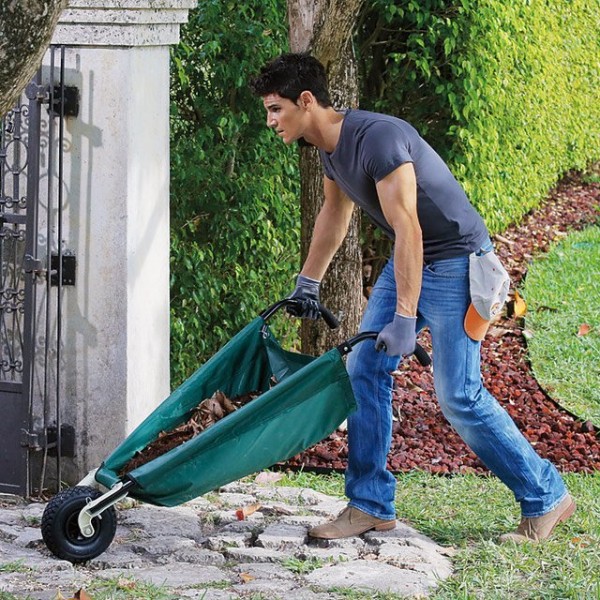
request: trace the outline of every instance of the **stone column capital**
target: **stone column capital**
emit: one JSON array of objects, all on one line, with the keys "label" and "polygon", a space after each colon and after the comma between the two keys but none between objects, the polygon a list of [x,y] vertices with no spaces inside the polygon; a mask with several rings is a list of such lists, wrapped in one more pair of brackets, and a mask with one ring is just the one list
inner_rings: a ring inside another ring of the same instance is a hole
[{"label": "stone column capital", "polygon": [[73,46],[162,46],[176,44],[179,40],[179,26],[187,21],[189,11],[197,6],[198,0],[69,0],[67,8],[63,11],[52,39],[52,43]]}]

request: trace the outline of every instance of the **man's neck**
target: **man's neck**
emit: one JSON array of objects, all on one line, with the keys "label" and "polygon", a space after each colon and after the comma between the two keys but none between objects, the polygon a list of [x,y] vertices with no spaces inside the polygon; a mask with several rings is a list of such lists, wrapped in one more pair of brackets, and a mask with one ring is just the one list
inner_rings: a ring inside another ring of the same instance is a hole
[{"label": "man's neck", "polygon": [[309,132],[306,132],[305,138],[307,142],[331,154],[335,149],[340,138],[342,123],[345,116],[331,107],[319,108],[313,115],[314,122]]}]

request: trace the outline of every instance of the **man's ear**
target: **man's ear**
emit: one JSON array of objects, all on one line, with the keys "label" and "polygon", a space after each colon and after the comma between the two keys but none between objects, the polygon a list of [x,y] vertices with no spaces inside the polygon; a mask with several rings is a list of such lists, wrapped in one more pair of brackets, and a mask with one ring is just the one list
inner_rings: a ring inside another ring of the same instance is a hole
[{"label": "man's ear", "polygon": [[305,90],[300,95],[298,99],[298,103],[300,107],[306,110],[310,110],[311,107],[316,103],[316,99],[311,91]]}]

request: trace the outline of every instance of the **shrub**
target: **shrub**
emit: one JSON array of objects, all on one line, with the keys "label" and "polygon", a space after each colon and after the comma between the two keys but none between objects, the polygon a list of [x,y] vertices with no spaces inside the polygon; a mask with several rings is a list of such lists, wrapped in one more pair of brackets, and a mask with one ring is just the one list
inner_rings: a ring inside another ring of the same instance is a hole
[{"label": "shrub", "polygon": [[389,0],[371,0],[359,29],[361,65],[363,86],[362,107],[394,113],[413,123],[448,162],[493,232],[499,232],[538,204],[561,175],[569,169],[581,169],[600,156],[600,39],[597,34],[600,21],[600,3],[581,0],[554,3],[546,0],[412,0],[400,3]]},{"label": "shrub", "polygon": [[242,4],[217,0],[207,0],[191,13],[189,22],[182,32],[182,41],[173,53],[172,84],[171,235],[172,380],[175,386],[269,304],[290,292],[299,260],[299,206],[296,200],[298,182],[295,150],[284,147],[265,126],[264,108],[248,89],[247,82],[269,58],[283,51],[286,43],[285,4],[282,0],[253,0]]}]

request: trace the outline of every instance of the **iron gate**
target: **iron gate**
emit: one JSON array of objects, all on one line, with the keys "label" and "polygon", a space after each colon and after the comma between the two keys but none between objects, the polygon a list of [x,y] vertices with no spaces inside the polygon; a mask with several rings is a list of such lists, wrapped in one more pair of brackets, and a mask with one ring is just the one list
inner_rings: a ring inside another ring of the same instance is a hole
[{"label": "iron gate", "polygon": [[[50,51],[50,69],[46,69],[45,81],[42,85],[42,68],[27,88],[24,97],[0,122],[0,408],[0,492],[27,495],[36,487],[40,492],[45,486],[45,466],[49,450],[57,459],[56,482],[61,482],[60,364],[61,288],[63,282],[61,244],[54,244],[59,251],[51,254],[51,236],[61,239],[62,215],[62,157],[65,96],[64,75],[64,47],[53,47]],[[41,479],[34,485],[29,461],[35,451],[43,454]],[[48,187],[44,203],[40,202],[40,150],[45,146],[44,178]],[[46,220],[45,257],[38,256],[40,222]],[[34,402],[41,404],[42,422],[34,422]],[[55,59],[58,51],[60,63],[55,69]],[[50,390],[49,379],[56,383],[55,389]],[[48,359],[51,352],[55,359],[51,365]],[[57,294],[51,295],[51,285],[57,289]],[[55,330],[50,336],[50,323]]]},{"label": "iron gate", "polygon": [[[40,129],[41,102],[35,96],[26,103],[19,103],[3,118],[0,136],[0,251],[1,259],[0,288],[0,403],[3,417],[0,421],[0,438],[2,442],[2,452],[0,456],[0,491],[21,494],[28,492],[28,452],[22,438],[24,432],[28,431],[31,398],[32,356],[34,337],[34,312],[36,285],[36,238],[39,179]],[[39,74],[33,84],[39,85]]]}]

